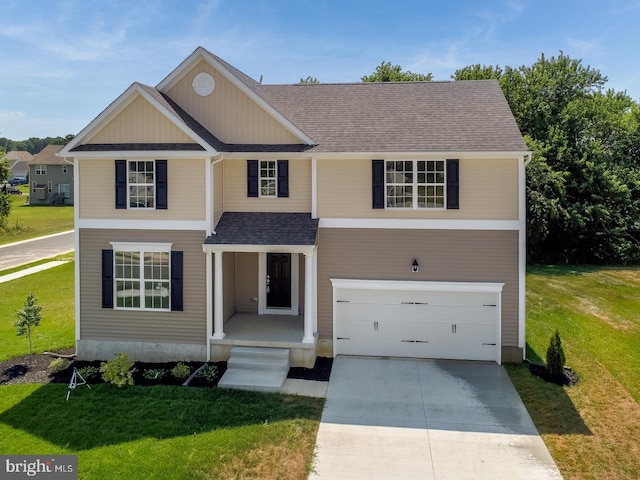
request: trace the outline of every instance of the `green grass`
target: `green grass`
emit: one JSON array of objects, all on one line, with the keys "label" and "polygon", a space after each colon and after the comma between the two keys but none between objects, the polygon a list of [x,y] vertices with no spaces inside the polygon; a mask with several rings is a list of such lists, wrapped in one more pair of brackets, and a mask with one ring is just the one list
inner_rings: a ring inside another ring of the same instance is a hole
[{"label": "green grass", "polygon": [[0,244],[5,244],[45,235],[71,230],[74,228],[74,206],[24,206],[28,195],[11,195],[12,208],[4,229],[0,229]]},{"label": "green grass", "polygon": [[17,337],[13,325],[16,320],[15,312],[22,307],[29,293],[35,293],[39,304],[43,306],[41,326],[37,327],[33,336],[33,344],[34,352],[40,352],[72,347],[75,342],[75,336],[74,319],[75,315],[74,298],[74,261],[66,264],[0,284],[0,361],[28,354],[28,342],[25,336]]},{"label": "green grass", "polygon": [[92,390],[81,387],[72,392],[70,400],[66,402],[66,384],[0,386],[0,451],[4,454],[78,454],[80,479],[130,478],[135,479],[220,479],[228,478],[306,479],[312,462],[316,434],[323,405],[322,399],[215,389],[172,387],[130,387],[120,390],[110,385],[94,385]]},{"label": "green grass", "polygon": [[640,479],[640,444],[637,439],[640,428],[640,287],[640,268],[584,267],[535,267],[529,269],[527,277],[527,358],[543,363],[551,335],[558,328],[562,339],[567,362],[581,378],[575,387],[562,387],[547,383],[530,374],[526,365],[508,365],[507,370],[553,457],[565,478],[603,479]]}]

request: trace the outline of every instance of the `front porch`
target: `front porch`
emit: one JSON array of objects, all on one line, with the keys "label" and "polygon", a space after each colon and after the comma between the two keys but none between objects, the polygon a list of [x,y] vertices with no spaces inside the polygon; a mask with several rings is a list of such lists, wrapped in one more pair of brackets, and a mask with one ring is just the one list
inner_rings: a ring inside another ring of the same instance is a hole
[{"label": "front porch", "polygon": [[310,343],[303,342],[304,334],[304,317],[300,315],[280,315],[274,314],[262,315],[251,313],[235,313],[224,325],[225,336],[221,339],[210,337],[210,349],[212,361],[223,361],[229,358],[230,351],[233,346],[240,346],[282,348],[289,349],[291,353],[290,360],[292,366],[312,367],[315,361],[317,341]]},{"label": "front porch", "polygon": [[208,350],[214,361],[227,360],[232,346],[285,348],[291,351],[291,365],[309,367],[314,365],[317,345],[317,236],[318,220],[304,213],[225,212],[216,226],[216,231],[206,239],[202,247],[207,257],[206,271]]}]

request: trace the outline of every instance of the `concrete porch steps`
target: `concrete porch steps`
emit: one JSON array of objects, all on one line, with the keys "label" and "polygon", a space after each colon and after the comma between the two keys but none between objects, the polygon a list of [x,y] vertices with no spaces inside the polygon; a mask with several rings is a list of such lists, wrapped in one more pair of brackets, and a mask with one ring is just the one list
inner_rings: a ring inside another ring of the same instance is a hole
[{"label": "concrete porch steps", "polygon": [[290,365],[290,349],[253,347],[232,347],[227,365],[227,370],[217,385],[221,388],[228,388],[268,392],[280,392],[286,379]]}]

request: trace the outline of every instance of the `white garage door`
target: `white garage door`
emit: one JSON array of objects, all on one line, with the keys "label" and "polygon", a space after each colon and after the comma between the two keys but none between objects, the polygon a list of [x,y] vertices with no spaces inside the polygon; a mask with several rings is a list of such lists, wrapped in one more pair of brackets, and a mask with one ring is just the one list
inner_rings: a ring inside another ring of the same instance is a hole
[{"label": "white garage door", "polygon": [[334,354],[477,360],[500,361],[500,312],[502,284],[486,283],[388,281],[332,279],[334,299]]}]

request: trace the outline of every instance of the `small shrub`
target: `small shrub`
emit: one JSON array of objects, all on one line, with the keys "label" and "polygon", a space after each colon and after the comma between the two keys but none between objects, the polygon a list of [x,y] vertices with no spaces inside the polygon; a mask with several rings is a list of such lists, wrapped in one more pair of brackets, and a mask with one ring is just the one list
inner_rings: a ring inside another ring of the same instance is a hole
[{"label": "small shrub", "polygon": [[127,354],[118,353],[114,359],[101,363],[100,370],[104,381],[115,385],[119,388],[134,384],[133,377],[134,370],[133,367],[134,362],[129,360]]},{"label": "small shrub", "polygon": [[208,382],[212,383],[216,380],[218,373],[217,367],[214,365],[207,365],[200,370],[197,374],[196,377],[207,381]]},{"label": "small shrub", "polygon": [[181,362],[178,363],[178,364],[171,369],[171,374],[177,379],[184,379],[188,378],[191,372],[191,370],[189,366]]},{"label": "small shrub", "polygon": [[548,374],[552,376],[560,376],[564,374],[565,355],[562,347],[562,343],[557,329],[552,337],[551,337],[549,346],[546,355],[546,369]]},{"label": "small shrub", "polygon": [[167,372],[165,369],[160,368],[156,369],[145,369],[142,375],[145,379],[152,380],[159,380],[166,376]]},{"label": "small shrub", "polygon": [[48,369],[52,375],[65,370],[67,369],[71,362],[67,359],[59,357],[51,361],[48,367]]},{"label": "small shrub", "polygon": [[99,379],[100,369],[97,367],[89,365],[79,369],[77,371],[82,377],[86,382],[97,380]]}]

